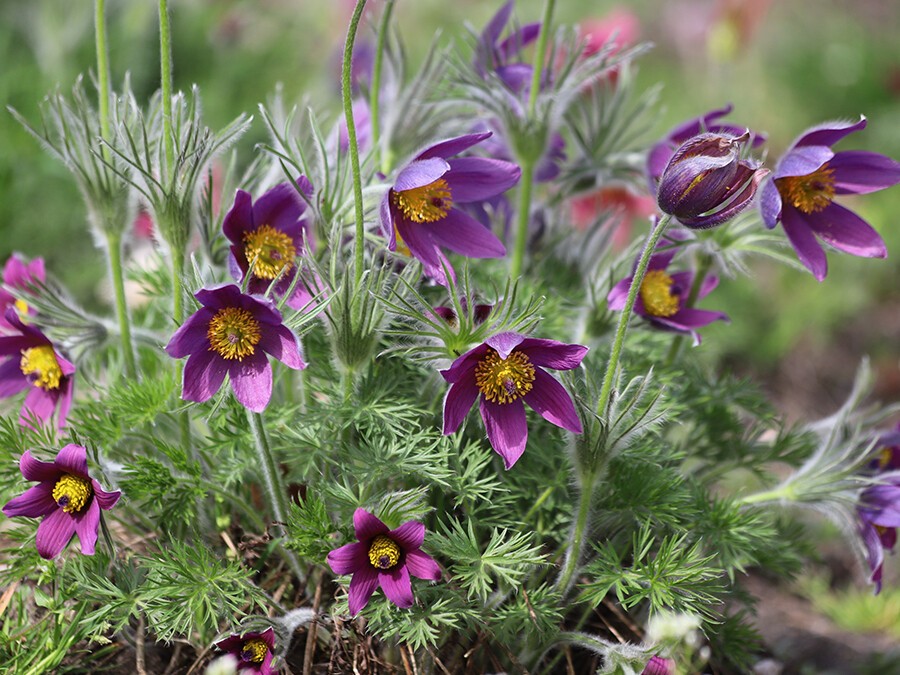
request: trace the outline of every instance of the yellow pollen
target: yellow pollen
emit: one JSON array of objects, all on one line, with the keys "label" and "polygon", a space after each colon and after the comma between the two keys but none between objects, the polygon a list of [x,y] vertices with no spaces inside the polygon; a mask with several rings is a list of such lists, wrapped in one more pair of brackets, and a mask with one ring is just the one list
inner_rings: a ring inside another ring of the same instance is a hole
[{"label": "yellow pollen", "polygon": [[396,243],[396,247],[395,252],[401,253],[403,255],[410,257],[411,255],[410,251],[408,247],[405,243],[395,225],[394,230]]},{"label": "yellow pollen", "polygon": [[383,570],[388,570],[398,564],[400,557],[400,548],[395,542],[385,535],[378,535],[373,540],[369,548],[368,557],[373,567]]},{"label": "yellow pollen", "polygon": [[29,312],[29,305],[25,301],[21,299],[17,299],[14,304],[16,308],[20,314],[25,315]]},{"label": "yellow pollen", "polygon": [[268,225],[263,225],[258,228],[243,235],[245,250],[245,255],[249,264],[253,266],[253,274],[259,278],[271,280],[290,270],[297,252],[291,237],[284,233]]},{"label": "yellow pollen", "polygon": [[34,375],[32,382],[34,386],[47,390],[59,389],[62,372],[53,348],[48,345],[44,345],[23,350],[20,365],[20,369],[24,375]]},{"label": "yellow pollen", "polygon": [[67,513],[78,513],[82,511],[92,496],[92,487],[88,479],[70,474],[64,474],[57,482],[52,491],[52,496],[55,502]]},{"label": "yellow pollen", "polygon": [[671,294],[671,287],[673,283],[672,277],[662,270],[651,270],[646,274],[639,290],[640,296],[646,312],[655,317],[670,317],[678,312],[680,305],[680,296]]},{"label": "yellow pollen", "polygon": [[241,657],[244,661],[248,661],[252,663],[259,663],[263,662],[268,652],[268,645],[262,640],[258,638],[252,638],[245,641],[242,646],[241,653]]},{"label": "yellow pollen", "polygon": [[218,311],[210,321],[207,335],[210,342],[210,348],[226,359],[235,359],[240,360],[255,353],[255,347],[261,339],[260,325],[249,310],[235,307],[228,307]]},{"label": "yellow pollen", "polygon": [[878,525],[874,526],[877,532],[880,536],[883,536],[887,534],[891,528],[884,526]]},{"label": "yellow pollen", "polygon": [[893,449],[890,447],[885,447],[879,452],[877,461],[879,469],[886,469],[891,462],[893,455]]},{"label": "yellow pollen", "polygon": [[453,203],[450,188],[445,179],[441,178],[427,185],[403,191],[392,191],[392,198],[395,205],[407,218],[417,223],[434,222],[446,217]]},{"label": "yellow pollen", "polygon": [[834,171],[826,162],[818,170],[803,176],[780,178],[775,181],[778,190],[783,199],[789,202],[796,208],[804,213],[808,214],[821,211],[831,203],[835,193],[835,184]]},{"label": "yellow pollen", "polygon": [[478,387],[488,401],[499,404],[511,403],[531,391],[535,377],[535,369],[527,355],[518,351],[514,351],[505,359],[500,358],[499,352],[489,347],[488,351],[475,367],[475,380]]}]

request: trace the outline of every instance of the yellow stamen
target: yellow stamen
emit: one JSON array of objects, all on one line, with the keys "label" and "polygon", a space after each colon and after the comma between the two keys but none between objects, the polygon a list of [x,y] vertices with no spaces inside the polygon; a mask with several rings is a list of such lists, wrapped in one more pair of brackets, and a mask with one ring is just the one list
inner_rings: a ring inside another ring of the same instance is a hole
[{"label": "yellow stamen", "polygon": [[392,198],[395,206],[409,219],[417,223],[434,222],[446,217],[453,203],[450,187],[443,178],[439,179],[427,185],[403,191],[392,191]]},{"label": "yellow stamen", "polygon": [[396,245],[395,252],[396,252],[409,257],[411,254],[409,249],[402,238],[395,224],[394,229]]},{"label": "yellow stamen", "polygon": [[289,235],[268,225],[263,225],[250,232],[244,233],[243,237],[245,248],[245,255],[249,264],[253,265],[253,272],[256,277],[271,280],[290,270],[297,252],[292,239]]},{"label": "yellow stamen", "polygon": [[826,162],[818,170],[803,176],[780,178],[775,181],[776,186],[782,198],[804,213],[808,214],[821,211],[831,203],[836,191],[835,186],[834,170]]},{"label": "yellow stamen", "polygon": [[14,305],[21,315],[27,315],[29,311],[29,305],[25,301],[21,299],[17,299],[14,304]]},{"label": "yellow stamen", "polygon": [[673,283],[672,277],[662,270],[652,270],[646,273],[639,291],[646,313],[655,317],[669,317],[677,313],[680,307],[680,296],[671,294],[671,287]]},{"label": "yellow stamen", "polygon": [[64,474],[57,482],[52,491],[52,496],[55,502],[67,513],[79,513],[87,504],[93,493],[91,483],[88,479],[70,474]]},{"label": "yellow stamen", "polygon": [[487,400],[499,404],[505,404],[510,403],[527,394],[532,389],[535,376],[535,369],[527,355],[521,352],[514,351],[505,359],[501,358],[496,350],[489,348],[487,352],[475,367],[475,378],[476,384]]},{"label": "yellow stamen", "polygon": [[891,462],[893,455],[893,448],[889,447],[885,447],[879,452],[877,461],[878,463],[878,468],[882,470],[886,469]]},{"label": "yellow stamen", "polygon": [[259,663],[263,662],[268,652],[268,645],[262,640],[258,638],[252,638],[247,640],[242,644],[241,655],[242,660],[253,663]]},{"label": "yellow stamen", "polygon": [[400,547],[392,540],[384,535],[378,535],[373,540],[370,546],[368,554],[369,560],[373,567],[383,570],[388,570],[398,564],[400,557]]},{"label": "yellow stamen", "polygon": [[35,386],[47,390],[54,390],[59,388],[62,371],[52,346],[44,345],[31,348],[22,351],[22,357],[20,363],[20,369],[24,375],[35,375],[31,382]]},{"label": "yellow stamen", "polygon": [[226,359],[242,359],[253,354],[261,338],[260,324],[248,310],[235,307],[228,307],[218,311],[210,321],[207,335],[210,341],[210,348]]}]

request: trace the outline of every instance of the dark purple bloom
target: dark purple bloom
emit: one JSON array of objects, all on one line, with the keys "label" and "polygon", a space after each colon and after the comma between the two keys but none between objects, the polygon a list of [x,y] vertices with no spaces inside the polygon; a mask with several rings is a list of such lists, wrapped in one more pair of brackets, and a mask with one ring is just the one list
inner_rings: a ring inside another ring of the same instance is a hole
[{"label": "dark purple bloom", "polygon": [[[692,335],[695,344],[699,344],[701,340],[696,330],[717,320],[729,320],[725,313],[699,309],[685,306],[696,275],[689,271],[675,272],[670,274],[666,271],[675,256],[676,248],[652,254],[634,306],[634,312],[660,329]],[[608,305],[611,310],[623,310],[634,276],[630,276],[616,283],[607,296]],[[705,277],[696,297],[702,299],[715,289],[719,281],[717,276],[710,274]],[[663,241],[660,246],[672,246],[671,241]]]},{"label": "dark purple bloom", "polygon": [[262,412],[270,401],[272,386],[272,370],[267,355],[271,355],[290,368],[297,370],[307,367],[300,354],[297,336],[282,323],[282,316],[271,301],[263,297],[244,294],[237,285],[227,284],[196,292],[195,297],[203,306],[178,329],[166,347],[167,353],[174,358],[189,357],[184,369],[182,399],[203,403],[219,390],[227,373],[230,378],[232,390],[240,403],[253,412]]},{"label": "dark purple bloom", "polygon": [[[452,327],[457,328],[459,324],[459,318],[454,307],[439,306],[433,308],[434,313]],[[472,316],[477,326],[485,322],[493,309],[493,305],[487,304],[474,304],[472,312]],[[464,297],[459,299],[461,307],[464,313],[468,311],[468,301]]]},{"label": "dark purple bloom", "polygon": [[511,31],[506,38],[500,39],[511,17],[515,0],[509,0],[492,18],[484,29],[476,45],[474,64],[476,72],[482,77],[486,77],[488,72],[494,72],[509,89],[518,94],[526,90],[531,83],[533,68],[531,64],[516,60],[524,48],[537,39],[541,29],[541,23],[532,23]]},{"label": "dark purple bloom", "polygon": [[549,422],[577,434],[582,433],[583,429],[572,400],[565,388],[543,369],[568,370],[577,368],[588,351],[587,347],[544,339],[529,338],[512,331],[495,335],[455,360],[449,369],[440,371],[445,380],[451,384],[444,403],[443,434],[448,435],[457,430],[480,394],[480,410],[490,444],[503,459],[506,470],[513,466],[525,450],[528,432],[523,401]]},{"label": "dark purple bloom", "polygon": [[761,189],[760,210],[766,226],[772,228],[780,222],[801,263],[811,271],[817,280],[822,281],[827,276],[827,261],[825,253],[817,238],[837,249],[855,256],[884,258],[887,254],[884,242],[878,233],[856,214],[833,201],[835,195],[871,193],[900,183],[900,164],[881,154],[862,151],[833,152],[831,146],[853,132],[865,128],[867,120],[862,116],[858,123],[830,122],[809,129],[799,136],[779,161],[773,174]]},{"label": "dark purple bloom", "polygon": [[[273,292],[282,297],[292,285],[296,273],[295,258],[303,252],[311,234],[306,203],[297,188],[308,198],[312,195],[313,187],[304,176],[299,176],[295,185],[285,182],[270,189],[254,202],[250,194],[242,190],[236,192],[234,204],[223,220],[223,232],[232,243],[229,266],[235,279],[241,280],[250,272],[248,292],[264,295],[272,282],[278,278]],[[312,297],[302,279],[296,286],[287,303],[292,309],[300,309],[309,303]]]},{"label": "dark purple bloom", "polygon": [[642,675],[674,675],[675,671],[675,665],[674,661],[658,656],[653,656],[647,664],[642,672]]},{"label": "dark purple bloom", "polygon": [[889,471],[900,470],[900,424],[898,424],[893,431],[883,434],[878,440],[878,451],[872,468],[882,472]]},{"label": "dark purple bloom", "polygon": [[884,555],[884,550],[893,550],[897,541],[897,528],[900,528],[900,472],[895,471],[880,475],[878,483],[863,490],[857,510],[860,520],[860,531],[867,554],[867,561],[872,572],[871,580],[875,585],[877,593],[881,591]]},{"label": "dark purple bloom", "polygon": [[421,262],[427,274],[445,285],[444,265],[452,273],[452,268],[440,248],[445,247],[464,256],[475,258],[500,258],[507,252],[501,241],[487,228],[455,205],[486,201],[506,191],[518,181],[521,171],[515,164],[495,159],[472,157],[448,159],[490,137],[490,132],[460,136],[430,146],[402,169],[381,202],[381,226],[391,251],[404,250]]},{"label": "dark purple bloom", "polygon": [[105,492],[98,482],[89,475],[85,447],[69,444],[61,449],[53,462],[44,462],[37,460],[27,450],[20,459],[20,471],[26,480],[39,482],[23,494],[7,503],[2,510],[7,517],[21,517],[43,518],[37,529],[36,546],[40,555],[47,559],[53,558],[63,550],[76,533],[79,537],[82,554],[94,555],[101,515],[100,509],[109,510],[115,505],[121,495],[120,491]]},{"label": "dark purple bloom", "polygon": [[21,412],[20,421],[23,425],[30,426],[30,417],[34,416],[44,422],[49,421],[58,406],[58,426],[63,429],[72,401],[74,366],[55,349],[52,342],[38,328],[23,323],[13,308],[7,308],[5,318],[8,325],[17,332],[0,336],[0,359],[6,357],[5,361],[0,362],[0,398],[6,398],[28,389]]},{"label": "dark purple bloom", "polygon": [[421,550],[425,534],[424,524],[410,520],[392,531],[380,519],[362,508],[357,508],[353,517],[356,541],[329,552],[327,561],[333,572],[338,575],[353,574],[349,589],[348,598],[350,614],[355,616],[366,606],[373,593],[379,586],[390,601],[402,608],[411,607],[414,601],[410,576],[433,581],[440,580],[441,572],[436,562]]},{"label": "dark purple bloom", "polygon": [[224,652],[233,655],[237,660],[237,671],[245,671],[249,675],[272,675],[277,671],[271,666],[275,641],[274,631],[271,627],[262,632],[248,632],[242,635],[232,635],[227,638],[215,643],[215,646]]},{"label": "dark purple bloom", "polygon": [[[45,270],[43,258],[37,258],[27,263],[19,253],[13,253],[5,264],[2,275],[2,284],[10,288],[25,288],[30,283],[36,281],[43,282],[45,278]],[[5,317],[6,311],[10,306],[15,306],[23,316],[34,313],[23,299],[14,296],[0,285],[0,330],[12,327]]]},{"label": "dark purple bloom", "polygon": [[662,212],[675,216],[682,225],[694,229],[706,229],[722,224],[749,206],[756,193],[757,187],[768,171],[754,162],[740,159],[741,146],[751,138],[748,130],[741,136],[726,134],[705,133],[692,137],[675,151],[661,176],[657,194],[657,202]]}]

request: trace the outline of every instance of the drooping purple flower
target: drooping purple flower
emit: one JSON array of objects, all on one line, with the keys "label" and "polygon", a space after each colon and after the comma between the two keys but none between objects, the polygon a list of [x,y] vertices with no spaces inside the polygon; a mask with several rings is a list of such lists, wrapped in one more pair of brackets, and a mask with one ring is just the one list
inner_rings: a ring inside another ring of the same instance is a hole
[{"label": "drooping purple flower", "polygon": [[6,398],[28,389],[21,411],[20,423],[29,427],[31,416],[47,423],[58,408],[57,424],[60,429],[64,427],[72,400],[75,366],[58,352],[51,341],[35,326],[24,324],[13,308],[7,308],[5,316],[6,322],[15,332],[0,336],[0,359],[6,358],[0,364],[0,398]]},{"label": "drooping purple flower", "polygon": [[541,28],[540,22],[532,23],[510,31],[506,38],[501,38],[512,15],[515,0],[509,0],[492,18],[485,27],[477,42],[473,64],[476,71],[481,77],[486,77],[489,72],[494,72],[504,85],[517,94],[521,94],[530,84],[532,78],[533,66],[529,63],[519,60],[522,50],[538,38]]},{"label": "drooping purple flower", "polygon": [[673,660],[654,655],[649,661],[642,672],[642,675],[674,675],[675,671],[675,664]]},{"label": "drooping purple flower", "polygon": [[43,518],[37,529],[36,546],[39,553],[45,559],[53,558],[63,550],[76,533],[80,541],[81,552],[86,555],[94,555],[101,515],[99,510],[110,510],[117,502],[121,495],[120,491],[107,492],[89,474],[85,448],[79,445],[69,444],[60,450],[53,462],[38,461],[27,450],[20,459],[20,471],[26,480],[39,482],[24,493],[7,503],[2,510],[7,517]]},{"label": "drooping purple flower", "polygon": [[692,137],[675,151],[661,176],[657,193],[657,203],[662,211],[675,217],[683,225],[692,229],[707,229],[724,223],[749,206],[755,195],[759,184],[769,171],[753,161],[740,159],[741,147],[751,139],[748,131],[741,136],[719,133],[705,133]]},{"label": "drooping purple flower", "polygon": [[[45,281],[45,268],[43,259],[39,257],[27,262],[19,253],[13,253],[9,258],[4,266],[2,276],[2,284],[10,288],[25,288],[30,283],[37,281],[41,282]],[[33,314],[34,312],[23,299],[17,297],[0,286],[0,331],[13,328],[5,316],[7,308],[14,306],[23,315]]]},{"label": "drooping purple flower", "polygon": [[262,412],[270,401],[272,386],[272,369],[268,359],[269,354],[294,370],[305,369],[296,335],[282,323],[282,316],[271,301],[263,297],[244,294],[237,285],[227,284],[195,292],[195,297],[203,306],[178,329],[164,349],[174,358],[189,357],[184,369],[182,399],[203,403],[219,390],[227,373],[236,399],[252,412]]},{"label": "drooping purple flower", "polygon": [[273,654],[275,643],[274,629],[270,627],[262,632],[248,632],[241,635],[232,635],[216,643],[215,646],[227,654],[234,656],[237,661],[237,672],[245,671],[248,675],[273,675],[276,671],[272,666]]},{"label": "drooping purple flower", "polygon": [[884,434],[878,438],[877,445],[878,448],[876,456],[872,464],[872,468],[881,472],[900,470],[900,424],[898,424],[893,431]]},{"label": "drooping purple flower", "polygon": [[770,229],[780,222],[801,263],[810,270],[819,282],[827,276],[827,258],[818,239],[839,250],[856,256],[884,258],[887,254],[884,242],[878,233],[858,215],[833,201],[836,195],[869,193],[890,187],[900,182],[900,163],[878,153],[859,151],[834,152],[830,147],[846,136],[866,127],[866,119],[862,116],[857,123],[842,121],[825,123],[808,129],[797,138],[778,162],[770,180],[766,181],[761,190],[760,209],[763,220]]},{"label": "drooping purple flower", "polygon": [[[725,313],[687,307],[687,301],[696,276],[692,271],[666,272],[676,253],[671,240],[659,243],[658,248],[672,247],[652,255],[634,305],[634,312],[658,328],[673,332],[691,334],[696,345],[702,341],[696,330],[717,320],[729,321]],[[635,277],[629,276],[613,286],[607,297],[608,306],[612,310],[621,310],[625,307],[627,296]],[[705,297],[717,287],[719,280],[717,276],[708,273],[697,293],[697,300]]]},{"label": "drooping purple flower", "polygon": [[414,601],[410,576],[437,582],[441,576],[440,568],[430,556],[420,550],[425,534],[424,524],[410,520],[392,531],[379,518],[360,507],[354,513],[353,520],[357,541],[331,551],[326,559],[333,572],[338,575],[352,574],[348,597],[350,614],[355,616],[365,607],[375,590],[380,586],[386,597],[400,608],[411,607]]},{"label": "drooping purple flower", "polygon": [[561,343],[553,340],[530,338],[511,331],[495,335],[456,359],[442,375],[451,385],[444,402],[443,434],[449,435],[457,430],[480,394],[480,411],[491,447],[503,458],[506,469],[510,469],[525,451],[528,432],[523,401],[549,422],[577,434],[582,433],[583,429],[572,400],[565,388],[544,369],[567,370],[577,368],[589,349],[585,346]]},{"label": "drooping purple flower", "polygon": [[484,225],[455,205],[486,201],[506,191],[518,181],[521,171],[517,165],[505,161],[478,157],[452,158],[492,135],[487,132],[457,137],[430,146],[402,169],[381,202],[381,228],[391,251],[407,252],[421,262],[427,274],[442,284],[447,283],[443,267],[454,273],[441,249],[445,247],[464,256],[475,258],[500,258],[507,252],[501,241]]},{"label": "drooping purple flower", "polygon": [[867,488],[862,492],[857,510],[860,521],[860,533],[867,552],[867,561],[872,572],[871,581],[875,585],[876,593],[880,592],[882,585],[884,550],[893,550],[897,541],[897,528],[900,528],[900,472],[894,471],[878,476],[879,483]]},{"label": "drooping purple flower", "polygon": [[[308,198],[313,194],[313,187],[303,175],[296,180],[296,185],[286,182],[271,188],[254,202],[250,194],[242,190],[237,190],[233,206],[223,220],[223,232],[232,244],[229,267],[234,278],[240,282],[249,273],[251,277],[247,288],[250,293],[263,295],[275,279],[279,279],[274,288],[275,294],[281,297],[290,289],[296,273],[296,257],[302,254],[311,240],[307,206],[300,192]],[[302,278],[296,285],[287,303],[292,309],[300,309],[309,303],[312,297]]]}]

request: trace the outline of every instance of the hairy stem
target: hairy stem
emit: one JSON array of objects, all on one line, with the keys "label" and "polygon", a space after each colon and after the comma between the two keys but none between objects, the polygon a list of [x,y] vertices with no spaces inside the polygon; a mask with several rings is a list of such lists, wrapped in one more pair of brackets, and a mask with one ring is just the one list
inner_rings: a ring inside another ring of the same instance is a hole
[{"label": "hairy stem", "polygon": [[[95,0],[95,35],[97,66],[98,96],[98,107],[101,137],[107,141],[111,141],[110,109],[109,105],[110,95],[110,72],[106,32],[105,5],[105,0]],[[102,149],[103,156],[106,161],[110,161],[110,150],[104,143]]]},{"label": "hairy stem", "polygon": [[510,267],[510,276],[514,280],[521,274],[528,237],[528,229],[530,218],[531,203],[534,180],[534,161],[521,161],[522,171],[519,189],[519,201],[514,246]]},{"label": "hairy stem", "polygon": [[160,51],[161,92],[163,116],[163,131],[166,165],[166,175],[170,176],[174,169],[175,155],[174,146],[172,102],[172,49],[168,10],[168,0],[159,0]]},{"label": "hairy stem", "polygon": [[343,108],[347,127],[349,148],[353,181],[353,189],[355,209],[355,238],[354,261],[355,285],[359,286],[363,274],[364,258],[364,239],[365,235],[361,175],[357,136],[352,107],[351,74],[352,58],[355,38],[359,22],[366,4],[366,0],[358,0],[349,26],[343,55],[342,76],[342,92]]},{"label": "hairy stem", "polygon": [[132,340],[130,323],[125,293],[122,259],[122,239],[119,233],[107,233],[107,243],[108,259],[115,300],[116,310],[126,374],[132,380],[137,377],[137,370]]},{"label": "hairy stem", "polygon": [[386,45],[387,35],[392,12],[395,4],[394,0],[388,0],[385,6],[379,30],[371,83],[371,90],[369,94],[369,101],[372,141],[372,146],[378,154],[379,164],[383,173],[388,173],[390,167],[385,166],[386,155],[380,151],[380,104],[379,95],[384,53]]},{"label": "hairy stem", "polygon": [[528,104],[528,118],[533,119],[536,107],[537,96],[539,92],[544,65],[546,47],[551,26],[555,5],[555,0],[547,0],[545,4],[544,11],[538,41],[534,55],[532,78]]},{"label": "hairy stem", "polygon": [[565,596],[574,581],[574,576],[583,548],[585,534],[590,513],[593,496],[593,487],[595,483],[593,472],[581,477],[581,492],[578,510],[567,550],[563,568],[557,581],[557,587]]}]

